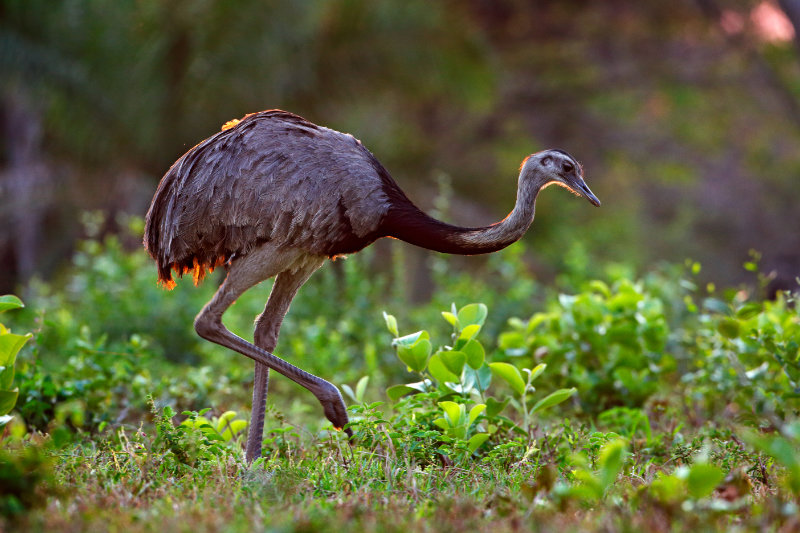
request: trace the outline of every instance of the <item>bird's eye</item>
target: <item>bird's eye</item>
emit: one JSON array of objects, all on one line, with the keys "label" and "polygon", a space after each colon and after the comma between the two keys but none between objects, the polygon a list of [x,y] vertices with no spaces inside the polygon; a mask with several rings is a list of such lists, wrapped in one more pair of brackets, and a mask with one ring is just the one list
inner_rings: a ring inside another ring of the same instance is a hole
[{"label": "bird's eye", "polygon": [[563,163],[562,161],[562,169],[565,173],[569,173],[573,171],[574,169],[574,165],[568,161],[564,161]]}]

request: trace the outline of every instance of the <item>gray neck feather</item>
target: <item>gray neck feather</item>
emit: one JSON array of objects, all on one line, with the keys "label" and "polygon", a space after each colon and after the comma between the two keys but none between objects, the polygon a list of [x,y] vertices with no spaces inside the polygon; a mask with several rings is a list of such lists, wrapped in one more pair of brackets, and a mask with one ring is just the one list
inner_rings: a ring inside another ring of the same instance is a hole
[{"label": "gray neck feather", "polygon": [[387,215],[384,227],[386,236],[390,236],[421,247],[445,253],[467,255],[490,253],[501,249],[520,239],[531,225],[535,211],[535,200],[546,180],[538,173],[523,167],[519,180],[516,205],[505,219],[489,226],[474,228],[465,228],[451,225],[434,219],[423,213],[409,202],[405,205],[393,206]]}]

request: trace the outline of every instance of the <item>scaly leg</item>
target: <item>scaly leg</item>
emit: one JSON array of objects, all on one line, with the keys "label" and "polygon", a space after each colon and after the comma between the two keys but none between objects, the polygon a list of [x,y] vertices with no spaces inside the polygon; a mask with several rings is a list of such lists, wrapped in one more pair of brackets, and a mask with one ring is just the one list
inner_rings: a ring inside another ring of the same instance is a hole
[{"label": "scaly leg", "polygon": [[[277,275],[264,312],[257,318],[254,337],[254,345],[269,352],[273,352],[276,346],[282,322],[297,291],[322,264],[322,260],[314,257],[310,262],[304,256],[295,265]],[[261,456],[262,445],[269,376],[269,367],[256,362],[251,419],[246,448],[247,461],[251,462]]]},{"label": "scaly leg", "polygon": [[[268,244],[233,262],[226,278],[210,301],[197,316],[194,323],[195,329],[201,337],[236,351],[282,374],[312,392],[322,405],[326,417],[337,428],[341,428],[349,422],[346,409],[339,390],[332,384],[318,377],[308,373],[233,334],[222,324],[222,315],[242,293],[256,284],[290,267],[305,253],[295,250],[280,250]],[[318,268],[324,258],[306,256],[306,261],[315,262]],[[345,431],[351,436],[350,430]]]}]

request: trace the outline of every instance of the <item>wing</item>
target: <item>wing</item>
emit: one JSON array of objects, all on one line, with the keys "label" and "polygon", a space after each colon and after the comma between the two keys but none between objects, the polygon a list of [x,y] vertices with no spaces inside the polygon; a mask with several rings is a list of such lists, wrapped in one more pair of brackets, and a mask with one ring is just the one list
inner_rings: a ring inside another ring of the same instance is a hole
[{"label": "wing", "polygon": [[171,268],[181,274],[193,268],[197,277],[236,256],[245,254],[263,242],[274,241],[286,247],[299,247],[310,253],[330,256],[357,251],[380,236],[380,224],[388,209],[387,183],[395,184],[377,160],[352,136],[317,126],[295,115],[280,111],[268,111],[249,115],[233,127],[215,134],[190,150],[173,165],[161,181],[146,219],[145,246],[159,265],[159,278],[168,285],[171,281]]}]

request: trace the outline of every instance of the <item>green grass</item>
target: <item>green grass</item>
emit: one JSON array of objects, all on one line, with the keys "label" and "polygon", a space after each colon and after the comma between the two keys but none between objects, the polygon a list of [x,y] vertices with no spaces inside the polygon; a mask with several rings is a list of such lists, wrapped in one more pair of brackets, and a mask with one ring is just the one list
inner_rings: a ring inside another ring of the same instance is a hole
[{"label": "green grass", "polygon": [[[800,520],[800,387],[800,309],[788,295],[766,302],[744,289],[721,290],[699,281],[699,264],[668,266],[637,276],[617,264],[594,280],[578,264],[547,289],[527,272],[519,246],[494,256],[475,273],[452,272],[439,257],[433,262],[439,288],[430,305],[410,306],[396,276],[370,272],[370,254],[319,273],[293,305],[277,352],[341,385],[348,402],[355,439],[331,429],[311,395],[277,375],[272,380],[263,459],[247,466],[242,450],[252,382],[252,363],[220,348],[196,341],[190,321],[212,288],[181,286],[172,294],[154,289],[152,269],[140,252],[126,252],[117,238],[86,241],[61,280],[29,286],[25,309],[9,310],[2,318],[14,336],[30,330],[34,334],[14,359],[4,355],[3,390],[19,396],[3,431],[0,455],[0,529],[34,531],[642,531],[791,531]],[[239,301],[227,321],[243,335],[263,302],[264,293]]]}]

